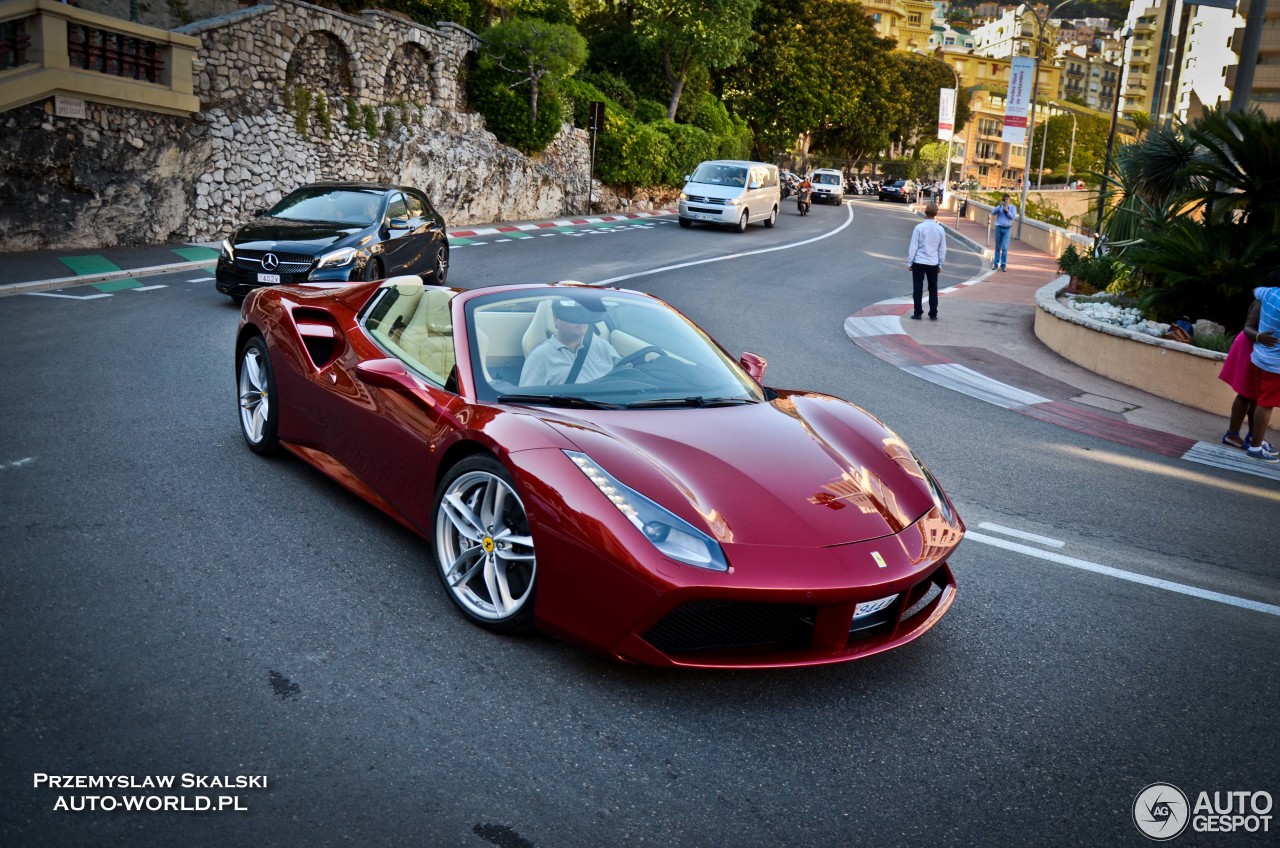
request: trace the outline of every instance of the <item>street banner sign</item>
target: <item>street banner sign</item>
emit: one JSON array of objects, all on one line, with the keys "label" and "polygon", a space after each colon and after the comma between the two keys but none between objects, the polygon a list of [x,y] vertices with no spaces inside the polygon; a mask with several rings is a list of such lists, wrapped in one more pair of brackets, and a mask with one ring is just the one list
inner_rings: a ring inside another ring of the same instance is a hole
[{"label": "street banner sign", "polygon": [[1035,60],[1029,57],[1017,57],[1012,59],[1002,136],[1002,142],[1018,145],[1025,145],[1027,141],[1028,115],[1033,83]]},{"label": "street banner sign", "polygon": [[941,88],[940,93],[940,100],[938,124],[938,139],[944,141],[952,141],[955,120],[956,102],[956,90],[952,88]]}]

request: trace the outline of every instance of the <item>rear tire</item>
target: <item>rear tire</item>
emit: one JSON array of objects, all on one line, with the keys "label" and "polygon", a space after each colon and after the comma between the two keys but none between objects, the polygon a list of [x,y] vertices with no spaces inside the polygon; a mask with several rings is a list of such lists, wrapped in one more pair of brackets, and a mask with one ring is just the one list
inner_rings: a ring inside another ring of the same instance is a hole
[{"label": "rear tire", "polygon": [[778,216],[779,211],[776,205],[772,209],[769,218],[764,223],[765,228],[772,228],[775,226]]}]

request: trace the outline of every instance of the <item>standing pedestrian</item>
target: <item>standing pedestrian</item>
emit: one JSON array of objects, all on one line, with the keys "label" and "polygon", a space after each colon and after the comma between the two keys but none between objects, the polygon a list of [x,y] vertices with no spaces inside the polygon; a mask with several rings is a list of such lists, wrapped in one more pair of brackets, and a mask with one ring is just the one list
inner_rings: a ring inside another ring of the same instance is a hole
[{"label": "standing pedestrian", "polygon": [[912,271],[914,308],[911,319],[921,320],[924,281],[927,277],[929,296],[929,319],[936,320],[938,316],[938,275],[945,261],[946,247],[946,231],[935,219],[938,211],[938,206],[931,202],[925,208],[926,220],[920,223],[913,229],[907,253],[907,267]]},{"label": "standing pedestrian", "polygon": [[1010,203],[1010,196],[1007,192],[1002,195],[1001,203],[993,211],[994,217],[995,245],[992,269],[1007,270],[1008,246],[1012,224],[1019,218],[1019,211],[1016,205]]},{"label": "standing pedestrian", "polygon": [[1221,438],[1221,444],[1242,449],[1248,446],[1247,440],[1240,435],[1241,425],[1251,419],[1256,403],[1257,392],[1256,367],[1252,365],[1251,358],[1260,315],[1261,303],[1255,299],[1248,312],[1245,327],[1235,337],[1219,375],[1236,393],[1229,416],[1229,428]]},{"label": "standing pedestrian", "polygon": [[1258,331],[1250,361],[1256,369],[1257,394],[1255,407],[1251,416],[1251,434],[1247,443],[1247,455],[1251,458],[1269,462],[1280,462],[1280,457],[1265,439],[1273,408],[1280,404],[1280,308],[1280,289],[1273,284],[1280,280],[1280,272],[1274,271],[1266,279],[1272,286],[1255,288],[1254,295],[1261,303]]}]

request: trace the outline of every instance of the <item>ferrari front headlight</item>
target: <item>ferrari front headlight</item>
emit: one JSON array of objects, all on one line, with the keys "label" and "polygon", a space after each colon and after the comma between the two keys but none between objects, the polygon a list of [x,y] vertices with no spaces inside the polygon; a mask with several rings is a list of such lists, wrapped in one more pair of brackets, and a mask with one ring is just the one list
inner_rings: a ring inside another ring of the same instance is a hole
[{"label": "ferrari front headlight", "polygon": [[715,571],[728,571],[728,565],[722,549],[716,540],[650,499],[621,483],[601,468],[585,454],[566,450],[565,453],[618,510],[665,556],[683,563]]},{"label": "ferrari front headlight", "polygon": [[936,507],[949,525],[957,525],[957,515],[945,494],[936,480],[920,459],[912,451],[912,454],[920,468],[928,485]]}]

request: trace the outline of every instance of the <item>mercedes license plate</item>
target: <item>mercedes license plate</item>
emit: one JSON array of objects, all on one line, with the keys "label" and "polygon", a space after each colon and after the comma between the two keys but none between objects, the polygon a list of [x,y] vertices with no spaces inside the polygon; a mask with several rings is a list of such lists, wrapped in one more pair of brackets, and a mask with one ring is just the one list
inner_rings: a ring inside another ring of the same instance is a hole
[{"label": "mercedes license plate", "polygon": [[265,284],[279,284],[281,281],[281,276],[277,274],[257,273],[257,282]]}]

